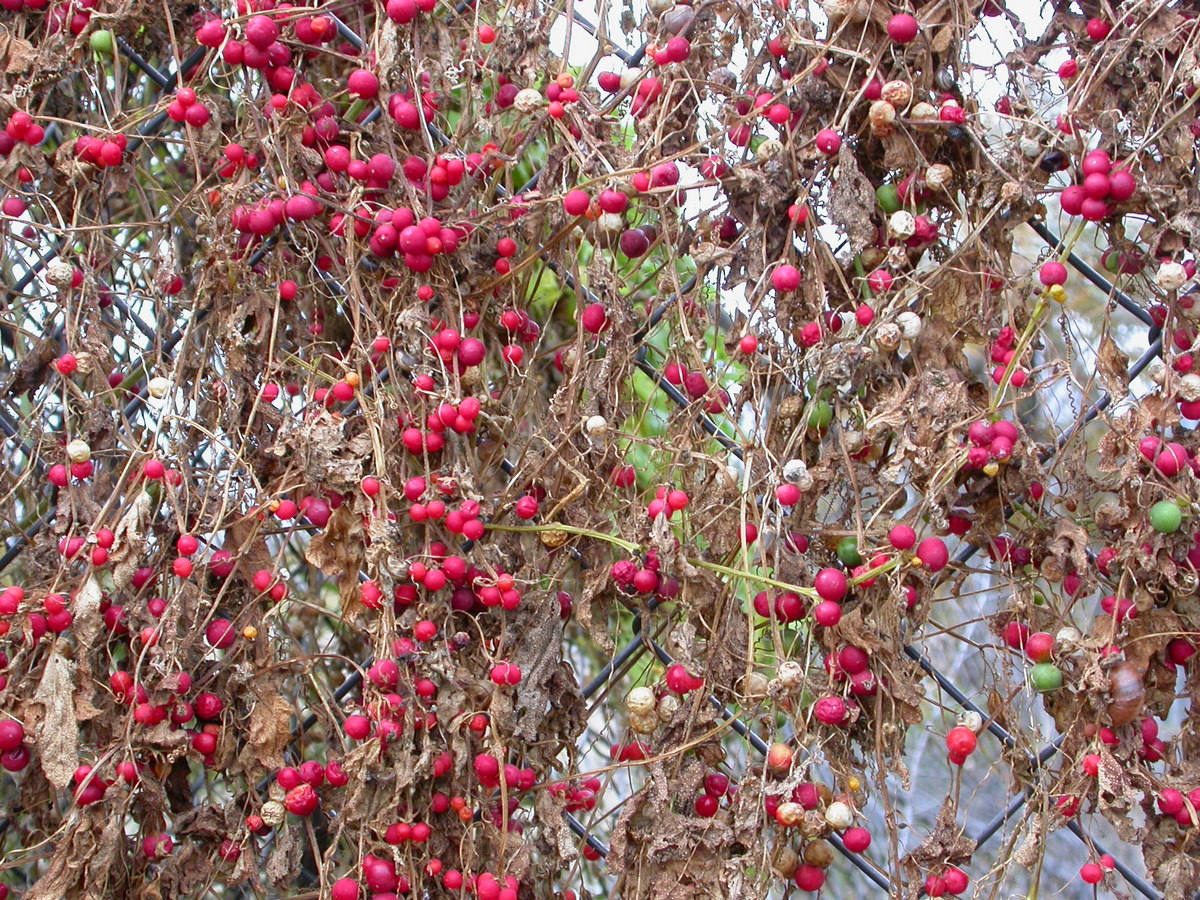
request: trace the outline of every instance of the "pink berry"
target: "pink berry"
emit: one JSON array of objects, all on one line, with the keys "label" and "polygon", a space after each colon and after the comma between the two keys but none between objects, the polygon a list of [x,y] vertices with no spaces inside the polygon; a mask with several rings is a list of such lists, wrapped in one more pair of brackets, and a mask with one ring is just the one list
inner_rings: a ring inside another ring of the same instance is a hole
[{"label": "pink berry", "polygon": [[378,94],[380,85],[377,77],[367,69],[358,69],[351,73],[347,82],[348,89],[351,95],[367,100],[374,99]]},{"label": "pink berry", "polygon": [[918,546],[916,554],[926,568],[932,572],[938,572],[945,568],[949,561],[949,553],[943,540],[937,537],[925,538]]},{"label": "pink berry", "polygon": [[826,600],[817,604],[813,609],[812,613],[814,621],[823,627],[833,627],[837,625],[841,618],[842,612],[840,604],[831,600]]},{"label": "pink berry", "polygon": [[837,726],[844,724],[848,717],[848,708],[845,700],[839,697],[826,697],[816,701],[813,708],[814,716],[824,724]]},{"label": "pink berry", "polygon": [[815,892],[821,888],[825,880],[825,870],[819,867],[807,864],[802,864],[795,869],[794,877],[797,887],[806,892]]},{"label": "pink berry", "polygon": [[801,496],[801,492],[798,486],[788,483],[779,485],[776,489],[776,497],[779,503],[783,506],[793,506],[798,502]]},{"label": "pink berry", "polygon": [[1061,285],[1065,283],[1067,279],[1068,273],[1065,265],[1056,261],[1050,261],[1043,264],[1039,273],[1039,277],[1042,284],[1046,286]]},{"label": "pink berry", "polygon": [[859,827],[852,827],[844,832],[842,836],[842,840],[846,850],[855,853],[861,853],[868,849],[871,843],[871,835],[866,829]]},{"label": "pink berry", "polygon": [[836,155],[839,151],[842,143],[842,138],[837,132],[831,129],[824,129],[817,133],[815,141],[817,147],[819,151],[828,156]]},{"label": "pink berry", "polygon": [[776,268],[772,274],[772,284],[775,289],[780,292],[789,292],[794,291],[799,287],[801,278],[799,270],[793,266],[784,264]]},{"label": "pink berry", "polygon": [[912,548],[916,542],[916,533],[910,526],[899,524],[890,529],[888,535],[889,541],[896,550],[907,550]]},{"label": "pink berry", "polygon": [[814,587],[820,597],[825,601],[840,602],[846,595],[848,587],[846,576],[841,570],[834,568],[825,568],[817,573],[814,583]]},{"label": "pink berry", "polygon": [[210,646],[219,649],[226,649],[233,645],[236,638],[236,632],[232,623],[228,619],[219,619],[211,620],[206,629],[206,639]]},{"label": "pink berry", "polygon": [[569,215],[576,216],[584,215],[587,211],[591,202],[589,194],[584,190],[580,189],[576,189],[568,192],[564,197],[563,202],[564,209]]},{"label": "pink berry", "polygon": [[887,25],[887,31],[890,38],[897,43],[904,44],[911,43],[917,36],[919,29],[918,21],[911,14],[901,13],[892,16]]}]

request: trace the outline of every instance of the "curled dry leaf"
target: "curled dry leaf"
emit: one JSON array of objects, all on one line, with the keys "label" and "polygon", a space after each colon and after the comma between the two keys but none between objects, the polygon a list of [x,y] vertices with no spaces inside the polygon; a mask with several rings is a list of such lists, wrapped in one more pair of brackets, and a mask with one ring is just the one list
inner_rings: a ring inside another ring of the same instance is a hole
[{"label": "curled dry leaf", "polygon": [[79,735],[75,707],[75,693],[78,688],[75,681],[76,664],[57,649],[48,658],[40,681],[31,698],[30,707],[38,719],[32,730],[36,736],[39,763],[49,782],[57,790],[62,790],[68,786],[79,763]]}]

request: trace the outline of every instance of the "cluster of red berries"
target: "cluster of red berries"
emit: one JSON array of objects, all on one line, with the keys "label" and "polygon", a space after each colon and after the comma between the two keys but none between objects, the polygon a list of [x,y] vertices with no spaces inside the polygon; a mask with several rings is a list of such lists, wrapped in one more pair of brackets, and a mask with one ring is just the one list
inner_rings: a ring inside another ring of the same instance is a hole
[{"label": "cluster of red berries", "polygon": [[311,760],[303,763],[297,768],[287,767],[280,770],[276,776],[276,782],[285,792],[284,804],[288,812],[301,817],[310,816],[320,805],[319,788],[326,783],[333,787],[341,787],[348,783],[349,777],[337,760],[331,760],[326,765]]},{"label": "cluster of red berries", "polygon": [[761,591],[754,596],[752,604],[755,611],[761,618],[774,618],[784,624],[795,622],[803,619],[807,612],[807,607],[803,598],[797,593],[790,591],[775,592]]},{"label": "cluster of red berries", "polygon": [[824,666],[832,682],[837,683],[847,683],[852,694],[856,696],[870,696],[877,692],[878,680],[870,668],[870,655],[860,647],[849,645],[834,653],[827,654],[824,659]]},{"label": "cluster of red berries", "polygon": [[[73,462],[69,464],[54,464],[47,471],[46,477],[49,482],[56,487],[63,488],[67,487],[72,480],[84,481],[92,477],[94,473],[94,462],[89,459],[81,462]],[[74,557],[74,552],[63,554],[69,558]],[[82,537],[68,540],[70,541],[83,541]],[[76,548],[81,547],[83,543],[79,543]]]},{"label": "cluster of red berries", "polygon": [[[63,594],[51,594],[42,599],[41,610],[24,610],[31,640],[37,641],[48,633],[60,634],[68,630],[74,621],[70,606],[71,600]],[[10,586],[0,593],[0,616],[10,618],[23,611],[22,604],[25,598],[25,590],[19,586]],[[9,634],[12,628],[12,623],[8,621],[0,621],[0,636]]]},{"label": "cluster of red berries", "polygon": [[713,390],[705,374],[698,371],[689,371],[684,363],[670,363],[664,368],[663,375],[667,382],[673,385],[682,387],[687,395],[693,400],[704,400],[704,410],[711,414],[721,414],[727,407],[730,400],[728,392],[723,389]]},{"label": "cluster of red berries", "polygon": [[217,170],[219,176],[226,179],[233,178],[241,169],[255,170],[260,166],[260,160],[258,154],[247,151],[240,143],[230,143],[224,148],[223,155],[225,161]]},{"label": "cluster of red berries", "polygon": [[934,898],[948,895],[956,896],[965,892],[969,886],[969,878],[963,870],[955,866],[949,866],[938,872],[929,874],[924,883],[925,892],[929,897]]},{"label": "cluster of red berries", "polygon": [[624,591],[645,594],[654,594],[661,599],[668,599],[675,596],[679,589],[678,581],[672,577],[665,577],[660,574],[661,563],[656,552],[652,548],[646,553],[644,566],[640,566],[632,560],[619,560],[613,563],[610,569],[610,575],[617,586]]},{"label": "cluster of red berries", "polygon": [[167,107],[167,115],[173,122],[185,122],[192,127],[201,127],[210,121],[211,113],[208,107],[198,100],[195,90],[189,87],[182,87],[176,90],[175,97]]},{"label": "cluster of red berries", "polygon": [[45,137],[45,129],[34,121],[30,115],[22,111],[16,111],[9,118],[0,135],[0,156],[7,156],[12,153],[18,143],[24,143],[31,146],[38,146]]},{"label": "cluster of red berries", "polygon": [[713,818],[719,810],[722,798],[732,797],[737,789],[731,785],[729,777],[723,773],[717,772],[712,772],[705,775],[703,782],[703,792],[694,800],[694,808],[697,815],[703,818]]},{"label": "cluster of red berries", "polygon": [[128,143],[128,137],[123,134],[115,134],[108,138],[99,138],[86,135],[79,137],[75,143],[74,150],[77,157],[102,169],[120,166],[124,160],[124,156]]},{"label": "cluster of red berries", "polygon": [[[50,8],[46,24],[47,35],[59,34],[65,27],[72,36],[79,36],[86,31],[90,23],[92,11],[97,5],[98,0],[65,0]],[[47,0],[24,0],[25,9],[35,11],[47,8]],[[10,0],[10,4],[16,1]]]},{"label": "cluster of red berries", "polygon": [[1114,214],[1116,205],[1129,199],[1136,190],[1136,181],[1127,168],[1115,167],[1110,155],[1103,150],[1092,150],[1083,157],[1081,168],[1083,182],[1064,188],[1060,195],[1060,201],[1063,211],[1072,216],[1080,215],[1088,221],[1097,222]]},{"label": "cluster of red berries", "polygon": [[1007,376],[1009,384],[1017,388],[1023,387],[1027,383],[1028,377],[1027,371],[1020,367],[1016,357],[1015,343],[1016,337],[1014,330],[1007,326],[1002,329],[992,345],[990,352],[991,361],[996,364],[991,377],[996,386],[1002,384]]},{"label": "cluster of red berries", "polygon": [[[9,772],[18,772],[25,768],[31,759],[31,751],[25,743],[25,733],[24,728],[20,722],[10,719],[0,720],[0,766]],[[5,657],[4,663],[7,664],[7,657]]]},{"label": "cluster of red berries", "polygon": [[664,677],[664,682],[668,690],[675,694],[682,695],[704,687],[704,678],[692,675],[684,665],[675,663],[667,667]]},{"label": "cluster of red berries", "polygon": [[1166,442],[1159,438],[1148,436],[1139,441],[1138,450],[1143,459],[1153,465],[1154,469],[1164,476],[1171,477],[1177,476],[1186,469],[1190,469],[1194,474],[1200,475],[1200,462],[1183,444],[1174,441]]},{"label": "cluster of red berries", "polygon": [[976,421],[968,425],[966,458],[963,464],[963,470],[983,470],[992,474],[998,471],[998,466],[1011,460],[1019,440],[1019,432],[1013,423],[1003,419],[994,422]]}]

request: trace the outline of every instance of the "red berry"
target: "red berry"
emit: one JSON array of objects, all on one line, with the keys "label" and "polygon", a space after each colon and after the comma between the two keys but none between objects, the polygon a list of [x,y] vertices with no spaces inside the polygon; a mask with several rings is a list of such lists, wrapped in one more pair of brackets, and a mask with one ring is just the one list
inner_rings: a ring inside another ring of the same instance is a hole
[{"label": "red berry", "polygon": [[820,597],[826,601],[840,602],[846,595],[848,588],[847,579],[841,570],[833,568],[826,568],[817,573],[814,583],[814,587]]},{"label": "red berry", "polygon": [[226,619],[219,618],[211,621],[206,628],[206,639],[210,646],[219,649],[226,649],[232,646],[236,639],[237,634],[232,623]]},{"label": "red berry", "polygon": [[817,134],[815,141],[817,147],[819,151],[828,156],[832,156],[837,154],[841,148],[842,140],[841,136],[835,131],[831,129],[824,129]]},{"label": "red berry", "polygon": [[969,755],[977,748],[977,735],[969,728],[962,726],[957,726],[947,734],[946,743],[949,752],[952,756],[964,758]]},{"label": "red berry", "polygon": [[1042,284],[1046,286],[1061,285],[1065,283],[1067,279],[1068,273],[1065,265],[1056,261],[1051,261],[1043,264],[1039,271],[1039,278]]},{"label": "red berry", "polygon": [[949,561],[949,553],[943,540],[937,537],[931,537],[923,540],[917,547],[916,556],[930,572],[938,572],[945,568]]},{"label": "red berry", "polygon": [[1049,662],[1052,656],[1055,642],[1054,636],[1044,632],[1038,632],[1029,635],[1024,644],[1024,651],[1031,661],[1036,663]]},{"label": "red berry", "polygon": [[309,783],[301,783],[287,792],[284,803],[288,811],[297,816],[307,816],[314,812],[319,804],[319,797],[315,789]]},{"label": "red berry", "polygon": [[905,13],[893,15],[887,25],[887,31],[890,38],[894,41],[901,44],[908,44],[916,38],[919,30],[919,24],[913,16]]},{"label": "red berry", "polygon": [[564,196],[563,203],[564,209],[568,215],[577,216],[581,216],[586,213],[590,205],[591,199],[587,191],[580,189],[575,189],[570,191]]},{"label": "red berry", "polygon": [[871,843],[871,835],[866,829],[859,827],[852,827],[844,832],[842,836],[842,840],[845,847],[848,851],[856,853],[861,853],[868,849]]},{"label": "red berry", "polygon": [[969,879],[965,872],[957,867],[951,866],[943,873],[942,877],[946,888],[946,892],[952,895],[958,895],[966,891],[969,885]]},{"label": "red berry", "polygon": [[793,266],[789,265],[782,265],[775,269],[772,275],[772,284],[775,289],[780,292],[789,292],[794,291],[800,286],[800,271]]},{"label": "red berry", "polygon": [[825,870],[821,868],[807,864],[801,864],[795,870],[794,877],[797,887],[804,891],[813,892],[818,891],[825,882]]}]

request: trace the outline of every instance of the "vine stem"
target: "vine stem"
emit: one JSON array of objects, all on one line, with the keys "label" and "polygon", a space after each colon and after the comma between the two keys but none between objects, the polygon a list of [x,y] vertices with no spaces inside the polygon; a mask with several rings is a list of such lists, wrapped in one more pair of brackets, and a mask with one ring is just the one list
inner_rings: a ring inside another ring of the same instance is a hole
[{"label": "vine stem", "polygon": [[[1005,370],[989,408],[989,416],[994,414],[1005,394],[1013,373],[1018,367],[1036,331],[1040,326],[1050,305],[1046,299],[1049,289],[1038,299],[1029,322],[1023,331],[1014,351],[1012,362],[1005,366]],[[1057,257],[1058,262],[1063,263],[1067,261],[1084,232],[1086,221],[1079,221],[1061,243],[1062,248]]]},{"label": "vine stem", "polygon": [[523,526],[486,524],[486,530],[495,532],[534,533],[564,532],[568,534],[595,539],[621,547],[630,552],[636,552],[641,549],[640,545],[622,539],[610,534],[563,524],[552,523],[543,525],[529,525]]},{"label": "vine stem", "polygon": [[775,579],[769,577],[703,560],[688,558],[687,562],[695,567],[707,569],[734,578],[747,580],[793,592],[811,599],[817,599],[818,596],[814,588],[808,588]]},{"label": "vine stem", "polygon": [[[595,539],[621,547],[629,552],[641,552],[641,546],[606,533],[557,523],[538,525],[503,525],[487,524],[487,530],[497,532],[522,533],[542,533],[561,532]],[[749,571],[695,558],[686,558],[687,564],[734,578],[753,582],[793,592],[813,600],[821,599],[815,588],[801,586]],[[869,569],[848,580],[849,586],[856,587],[901,566],[905,563],[900,556],[896,556],[877,566]]]},{"label": "vine stem", "polygon": [[989,406],[989,416],[994,415],[1004,396],[1011,380],[1013,373],[1019,368],[1020,362],[1034,335],[1042,323],[1049,305],[1045,299],[1039,297],[1030,319],[1022,333],[1014,350],[1011,362],[1005,366],[1005,371]]}]

